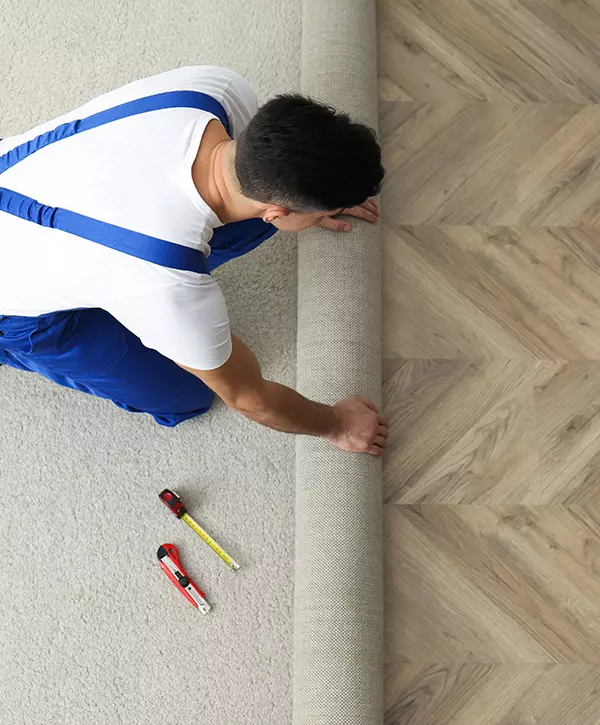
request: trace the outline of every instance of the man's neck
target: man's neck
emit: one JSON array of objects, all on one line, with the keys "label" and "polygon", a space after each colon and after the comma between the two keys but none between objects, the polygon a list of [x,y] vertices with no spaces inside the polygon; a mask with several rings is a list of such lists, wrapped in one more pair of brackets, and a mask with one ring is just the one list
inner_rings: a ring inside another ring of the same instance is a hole
[{"label": "man's neck", "polygon": [[199,194],[224,224],[244,219],[261,216],[261,209],[256,203],[244,197],[239,190],[234,171],[235,144],[218,121],[214,120],[207,125],[197,156],[192,167],[192,177]]}]

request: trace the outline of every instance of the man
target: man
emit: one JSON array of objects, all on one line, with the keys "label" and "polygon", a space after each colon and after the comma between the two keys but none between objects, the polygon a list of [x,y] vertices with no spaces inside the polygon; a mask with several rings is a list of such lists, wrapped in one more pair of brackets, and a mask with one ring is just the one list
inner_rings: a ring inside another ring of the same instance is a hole
[{"label": "man", "polygon": [[382,455],[387,443],[388,425],[372,403],[355,398],[330,406],[307,400],[293,390],[263,378],[256,357],[242,341],[231,335],[224,297],[210,270],[258,245],[278,230],[295,231],[318,225],[337,232],[349,229],[348,221],[333,218],[341,212],[375,223],[380,215],[374,197],[383,177],[380,150],[372,131],[332,109],[297,95],[279,96],[258,110],[255,94],[243,78],[227,69],[205,66],[178,69],[129,84],[29,132],[0,141],[0,363],[43,375],[63,385],[112,400],[125,410],[150,413],[160,425],[173,426],[207,411],[216,392],[232,409],[276,430],[324,437],[341,449]]}]

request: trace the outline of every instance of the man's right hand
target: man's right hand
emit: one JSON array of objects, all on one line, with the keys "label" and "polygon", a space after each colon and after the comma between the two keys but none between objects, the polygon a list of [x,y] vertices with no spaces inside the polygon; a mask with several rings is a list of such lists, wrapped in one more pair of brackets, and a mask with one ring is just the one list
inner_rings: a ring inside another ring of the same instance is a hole
[{"label": "man's right hand", "polygon": [[345,451],[367,453],[377,456],[382,456],[387,446],[388,436],[388,428],[386,419],[379,413],[376,406],[371,402],[354,396],[338,403],[333,407],[338,424],[335,431],[325,437],[335,446]]},{"label": "man's right hand", "polygon": [[324,437],[340,449],[382,456],[387,443],[388,431],[386,420],[378,412],[374,404],[360,398],[351,398],[331,406],[308,400],[291,388],[263,379],[258,361],[250,349],[238,338],[234,336],[232,356],[222,367],[209,371],[202,371],[182,366],[200,379],[216,393],[228,405],[251,419],[271,428],[286,432]]}]

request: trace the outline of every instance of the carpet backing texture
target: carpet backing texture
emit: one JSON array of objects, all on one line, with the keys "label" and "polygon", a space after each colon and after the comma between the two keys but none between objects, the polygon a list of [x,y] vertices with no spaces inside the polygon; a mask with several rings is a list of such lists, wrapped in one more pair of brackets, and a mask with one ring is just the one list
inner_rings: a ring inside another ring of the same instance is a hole
[{"label": "carpet backing texture", "polygon": [[[0,535],[0,722],[7,725],[186,725],[200,719],[212,725],[281,724],[291,722],[294,459],[294,439],[253,424],[218,405],[208,416],[167,431],[147,417],[126,413],[109,403],[57,387],[38,377],[2,367],[0,371]],[[301,8],[292,0],[240,2],[233,0],[124,0],[117,2],[27,0],[3,5],[0,21],[0,136],[10,135],[66,111],[103,92],[130,81],[180,66],[207,63],[228,66],[248,77],[263,101],[275,93],[299,89]],[[295,238],[278,234],[265,247],[219,270],[235,332],[254,348],[268,377],[295,384],[297,276]],[[184,565],[215,608],[204,618],[172,586],[157,564],[156,549],[166,541],[178,545]],[[192,515],[243,565],[236,576],[183,524],[174,519],[156,496],[166,485],[180,492]]]},{"label": "carpet backing texture", "polygon": [[[293,690],[294,702],[294,725],[382,725],[382,700],[382,484],[380,461],[370,457],[339,452],[322,439],[298,438],[296,452],[296,539]],[[332,403],[357,393],[381,404],[381,320],[380,243],[378,227],[356,222],[352,232],[333,239],[325,230],[308,230],[299,236],[298,386],[309,397]],[[378,124],[375,39],[375,3],[371,0],[303,0],[302,91],[374,127]]]}]

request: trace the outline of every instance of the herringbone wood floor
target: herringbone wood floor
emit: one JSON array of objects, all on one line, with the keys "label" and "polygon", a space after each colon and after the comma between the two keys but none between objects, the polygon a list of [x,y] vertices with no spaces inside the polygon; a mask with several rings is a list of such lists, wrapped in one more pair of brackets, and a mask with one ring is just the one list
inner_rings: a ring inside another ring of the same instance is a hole
[{"label": "herringbone wood floor", "polygon": [[385,468],[386,596],[386,725],[600,725],[600,0],[379,0],[380,126],[388,175],[382,199],[384,243],[385,407],[391,423],[392,441]]}]

